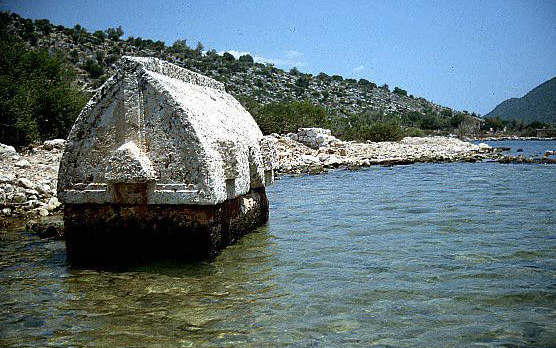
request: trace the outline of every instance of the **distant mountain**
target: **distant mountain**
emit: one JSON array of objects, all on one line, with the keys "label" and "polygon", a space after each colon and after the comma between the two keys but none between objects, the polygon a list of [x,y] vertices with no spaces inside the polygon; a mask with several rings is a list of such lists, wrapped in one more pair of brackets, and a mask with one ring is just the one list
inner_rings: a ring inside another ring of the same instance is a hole
[{"label": "distant mountain", "polygon": [[495,117],[497,116],[502,119],[511,120],[511,119],[522,120],[526,123],[537,121],[549,123],[556,123],[556,76],[538,86],[529,92],[524,96],[520,98],[511,98],[506,100],[495,107],[492,111],[485,115],[486,118]]}]

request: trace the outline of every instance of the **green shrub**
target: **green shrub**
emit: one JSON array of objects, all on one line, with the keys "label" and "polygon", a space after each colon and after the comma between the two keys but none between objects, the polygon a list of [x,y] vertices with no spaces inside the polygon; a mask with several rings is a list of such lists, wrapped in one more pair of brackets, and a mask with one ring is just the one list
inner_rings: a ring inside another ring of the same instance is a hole
[{"label": "green shrub", "polygon": [[364,124],[355,124],[337,133],[341,138],[347,140],[380,142],[385,141],[399,141],[404,137],[404,133],[398,124],[393,121],[376,121],[376,122]]},{"label": "green shrub", "polygon": [[360,131],[361,133],[360,138],[363,140],[368,140],[376,142],[387,141],[398,141],[402,139],[404,135],[399,125],[395,122],[377,122],[369,126],[363,127]]},{"label": "green shrub", "polygon": [[252,56],[248,54],[247,54],[239,57],[239,62],[240,62],[247,65],[252,65],[254,62],[254,60]]},{"label": "green shrub", "polygon": [[398,87],[395,87],[393,91],[394,94],[397,94],[403,96],[407,96],[407,91],[402,89]]},{"label": "green shrub", "polygon": [[252,108],[250,111],[264,134],[297,132],[298,129],[304,127],[317,127],[328,128],[328,115],[325,109],[319,106],[314,105],[307,101],[302,102],[296,101],[291,102],[284,102],[267,104],[257,109]]},{"label": "green shrub", "polygon": [[119,40],[122,35],[123,37],[124,32],[121,26],[116,27],[118,28],[109,28],[105,30],[106,34],[108,38],[114,41],[118,41]]},{"label": "green shrub", "polygon": [[62,54],[49,54],[46,49],[36,50],[29,50],[23,42],[4,32],[0,32],[0,142],[16,146],[22,146],[38,141],[54,138],[65,138],[79,112],[86,102],[86,97],[80,90],[73,88],[71,84],[74,77],[73,70],[64,62]]},{"label": "green shrub", "polygon": [[86,62],[83,68],[84,70],[88,72],[91,78],[96,79],[100,77],[103,73],[103,67],[94,60],[89,58]]},{"label": "green shrub", "polygon": [[422,129],[413,127],[409,127],[405,129],[404,130],[404,136],[411,137],[422,137],[426,135],[426,134]]}]

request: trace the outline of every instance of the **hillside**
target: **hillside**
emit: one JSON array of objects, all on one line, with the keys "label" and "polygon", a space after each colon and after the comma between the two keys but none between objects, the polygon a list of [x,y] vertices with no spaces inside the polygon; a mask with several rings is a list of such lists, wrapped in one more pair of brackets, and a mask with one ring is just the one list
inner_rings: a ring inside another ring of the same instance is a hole
[{"label": "hillside", "polygon": [[549,123],[556,123],[556,76],[538,86],[529,92],[524,96],[520,98],[511,98],[501,103],[484,116],[488,118],[493,117],[498,117],[504,120],[513,120],[511,119],[521,120],[526,123],[534,121]]},{"label": "hillside", "polygon": [[31,20],[22,18],[18,15],[2,13],[2,21],[8,32],[19,37],[33,47],[46,47],[50,52],[59,51],[65,54],[78,73],[79,84],[82,89],[91,92],[115,71],[113,64],[123,55],[154,56],[217,79],[225,84],[227,90],[241,100],[247,98],[263,105],[282,101],[303,100],[324,107],[330,112],[343,115],[360,113],[366,111],[378,111],[387,114],[414,112],[438,115],[452,115],[452,110],[411,95],[401,88],[396,87],[391,90],[387,85],[379,86],[364,79],[357,80],[321,73],[315,76],[300,72],[295,68],[287,72],[268,64],[255,63],[250,55],[236,58],[229,54],[218,55],[215,50],[206,50],[199,42],[196,48],[189,48],[184,40],[180,40],[167,47],[164,42],[146,39],[129,37],[125,40],[121,39],[124,31],[120,28],[110,28],[106,30],[89,33],[78,24],[73,28],[53,25],[47,20]]}]

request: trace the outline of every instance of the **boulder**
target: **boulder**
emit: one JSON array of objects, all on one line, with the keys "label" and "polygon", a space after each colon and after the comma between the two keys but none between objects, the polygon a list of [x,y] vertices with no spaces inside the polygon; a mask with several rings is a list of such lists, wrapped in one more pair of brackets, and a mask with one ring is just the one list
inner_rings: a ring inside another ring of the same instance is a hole
[{"label": "boulder", "polygon": [[63,235],[64,225],[63,221],[58,217],[54,216],[50,216],[46,217],[44,216],[35,220],[31,220],[26,223],[26,231],[37,235],[41,238],[46,238],[63,239]]},{"label": "boulder", "polygon": [[49,211],[53,211],[60,207],[62,205],[56,197],[51,197],[48,201],[47,206],[47,210]]},{"label": "boulder", "polygon": [[[124,57],[118,63],[117,73],[105,82],[81,112],[69,135],[58,173],[57,197],[64,205],[66,242],[70,259],[74,261],[88,255],[85,259],[99,258],[95,248],[105,248],[105,240],[121,242],[120,247],[128,251],[135,249],[139,255],[156,254],[150,251],[153,239],[174,251],[175,242],[182,246],[181,257],[192,253],[211,257],[220,249],[266,220],[268,209],[264,187],[273,181],[276,154],[275,143],[264,138],[253,118],[217,81],[155,58]],[[238,210],[247,196],[258,204],[249,204]],[[134,248],[128,248],[129,238],[135,239]],[[112,256],[121,256],[117,245]],[[235,220],[240,229],[230,230]]]},{"label": "boulder", "polygon": [[14,147],[12,146],[7,145],[3,144],[0,143],[0,158],[10,158],[13,156],[17,155],[17,153]]},{"label": "boulder", "polygon": [[48,140],[43,143],[43,148],[46,150],[50,150],[48,151],[55,149],[63,150],[66,143],[67,142],[63,139],[55,139],[51,140]]},{"label": "boulder", "polygon": [[298,133],[290,136],[291,139],[300,142],[309,147],[313,149],[317,149],[321,147],[325,147],[330,145],[334,143],[340,143],[340,140],[331,135],[331,131],[329,129],[315,128],[299,128]]},{"label": "boulder", "polygon": [[31,164],[25,159],[19,159],[15,164],[16,167],[23,168],[27,168],[31,166]]},{"label": "boulder", "polygon": [[0,175],[0,183],[13,183],[15,180],[15,175],[11,173],[3,173],[1,174]]},{"label": "boulder", "polygon": [[18,177],[17,182],[18,185],[27,189],[33,189],[34,187],[31,181],[25,178],[19,178]]}]

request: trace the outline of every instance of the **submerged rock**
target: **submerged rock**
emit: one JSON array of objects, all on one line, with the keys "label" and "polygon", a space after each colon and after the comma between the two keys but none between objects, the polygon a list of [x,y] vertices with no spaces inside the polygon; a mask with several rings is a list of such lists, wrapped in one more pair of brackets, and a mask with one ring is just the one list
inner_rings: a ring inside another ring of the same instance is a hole
[{"label": "submerged rock", "polygon": [[44,217],[42,218],[28,221],[25,227],[26,231],[37,235],[41,238],[48,238],[63,239],[64,224],[62,219],[59,217]]},{"label": "submerged rock", "polygon": [[[214,256],[219,249],[267,220],[268,208],[264,187],[273,181],[275,149],[272,141],[266,140],[252,117],[224,88],[219,82],[155,58],[122,57],[116,74],[103,85],[80,114],[68,138],[58,175],[58,198],[64,203],[65,229],[68,256],[75,261],[87,261],[120,257],[122,251],[129,251],[137,257],[168,251],[168,257]],[[151,245],[157,245],[158,250],[152,250]]]}]

